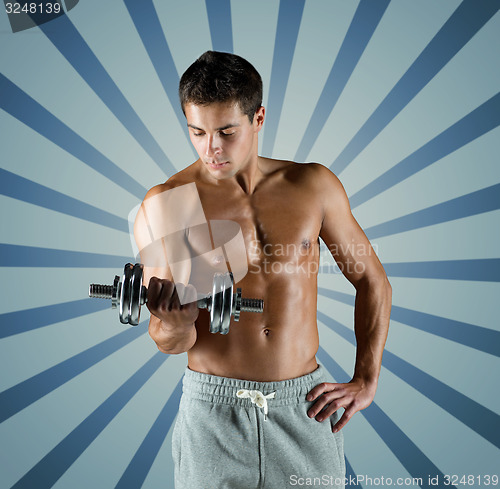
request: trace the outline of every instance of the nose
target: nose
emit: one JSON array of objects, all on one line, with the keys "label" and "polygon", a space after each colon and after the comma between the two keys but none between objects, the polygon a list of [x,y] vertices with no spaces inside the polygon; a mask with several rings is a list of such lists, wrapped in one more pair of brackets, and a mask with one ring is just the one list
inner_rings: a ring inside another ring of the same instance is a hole
[{"label": "nose", "polygon": [[220,146],[216,140],[213,136],[209,136],[207,139],[206,149],[205,154],[206,152],[206,156],[211,157],[215,156],[221,153],[221,149]]}]

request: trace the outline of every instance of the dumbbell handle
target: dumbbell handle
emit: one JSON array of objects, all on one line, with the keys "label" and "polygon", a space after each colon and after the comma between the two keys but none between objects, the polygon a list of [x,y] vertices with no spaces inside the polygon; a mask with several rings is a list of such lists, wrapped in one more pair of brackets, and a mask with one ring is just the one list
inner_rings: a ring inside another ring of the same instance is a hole
[{"label": "dumbbell handle", "polygon": [[[90,284],[89,291],[89,297],[94,298],[113,299],[113,285],[95,284]],[[240,311],[247,312],[254,312],[258,313],[263,312],[264,301],[260,299],[241,298],[241,302]],[[211,295],[197,300],[197,307],[201,309],[209,309]],[[147,301],[147,288],[143,286],[143,291],[141,295],[140,306],[144,305]]]},{"label": "dumbbell handle", "polygon": [[[264,302],[262,299],[241,298],[240,311],[247,312],[252,312],[259,313],[263,312]],[[198,308],[203,309],[210,309],[210,302],[211,296],[208,296],[197,300],[197,304]],[[240,291],[242,289],[237,289]]]}]

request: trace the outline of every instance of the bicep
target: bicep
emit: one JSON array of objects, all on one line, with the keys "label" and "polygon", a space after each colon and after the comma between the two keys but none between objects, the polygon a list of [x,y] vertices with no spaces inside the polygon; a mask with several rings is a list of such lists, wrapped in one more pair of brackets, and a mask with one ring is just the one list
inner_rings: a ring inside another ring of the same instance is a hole
[{"label": "bicep", "polygon": [[[143,283],[147,286],[152,276],[155,277],[181,283],[188,284],[191,271],[191,265],[190,260],[179,260],[181,263],[169,263],[171,257],[181,256],[181,252],[177,249],[185,247],[180,241],[178,235],[176,240],[169,235],[162,236],[161,234],[152,231],[152,227],[158,229],[161,222],[167,220],[168,209],[155,208],[153,213],[149,212],[143,203],[137,214],[134,226],[134,236],[139,252],[141,262],[144,268]],[[173,264],[175,271],[172,268]]]},{"label": "bicep", "polygon": [[147,287],[152,276],[164,279],[172,280],[172,279],[166,256],[161,242],[155,242],[152,238],[150,231],[146,213],[142,204],[137,214],[134,225],[134,237],[139,251],[140,261],[143,265],[143,284]]},{"label": "bicep", "polygon": [[326,183],[327,187],[324,192],[323,206],[324,214],[320,236],[336,261],[340,269],[349,281],[355,285],[365,278],[372,278],[384,273],[382,266],[366,235],[352,214],[346,193],[338,178],[331,174]]}]

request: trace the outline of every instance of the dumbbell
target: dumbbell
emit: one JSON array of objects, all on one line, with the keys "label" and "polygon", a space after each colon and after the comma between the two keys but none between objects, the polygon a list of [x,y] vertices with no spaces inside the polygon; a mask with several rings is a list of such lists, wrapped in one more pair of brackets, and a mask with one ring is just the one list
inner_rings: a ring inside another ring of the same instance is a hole
[{"label": "dumbbell", "polygon": [[[263,312],[264,303],[263,299],[247,299],[241,297],[241,288],[237,288],[234,293],[234,280],[231,272],[214,274],[213,281],[212,294],[197,300],[197,308],[206,308],[210,313],[210,333],[228,334],[232,315],[235,321],[239,321],[240,312],[244,311],[251,312]],[[123,277],[115,276],[113,285],[89,284],[89,297],[111,299],[112,308],[119,308],[119,320],[124,324],[138,325],[140,316],[140,309],[147,301],[147,289],[143,284],[143,265],[127,263],[124,268]]]}]

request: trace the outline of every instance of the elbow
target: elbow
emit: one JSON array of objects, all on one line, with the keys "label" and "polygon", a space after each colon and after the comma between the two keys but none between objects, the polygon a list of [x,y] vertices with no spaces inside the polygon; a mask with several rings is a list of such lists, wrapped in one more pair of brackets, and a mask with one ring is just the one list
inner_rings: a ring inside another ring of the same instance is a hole
[{"label": "elbow", "polygon": [[381,288],[390,301],[392,300],[392,287],[385,272],[384,271],[383,277],[381,281]]},{"label": "elbow", "polygon": [[384,273],[384,277],[379,280],[375,286],[379,296],[382,298],[383,302],[389,306],[392,304],[392,287],[388,279]]},{"label": "elbow", "polygon": [[167,349],[162,347],[161,345],[157,344],[157,347],[160,352],[165,354],[172,355],[176,355],[181,354],[186,352],[188,350],[176,349]]},{"label": "elbow", "polygon": [[385,272],[381,276],[376,283],[376,286],[381,296],[384,297],[385,301],[390,304],[392,301],[392,287],[386,275]]},{"label": "elbow", "polygon": [[392,301],[392,287],[384,270],[383,269],[377,273],[369,275],[364,276],[356,285],[357,291],[364,289],[368,289],[372,292],[375,292],[378,296],[383,297],[384,301],[388,302],[390,304]]},{"label": "elbow", "polygon": [[179,344],[171,348],[169,348],[154,340],[156,344],[159,351],[165,354],[172,355],[176,355],[188,352],[194,345],[194,343],[192,344]]},{"label": "elbow", "polygon": [[384,306],[389,312],[389,315],[392,307],[392,287],[384,271],[384,276],[379,286],[381,301],[383,302]]}]

